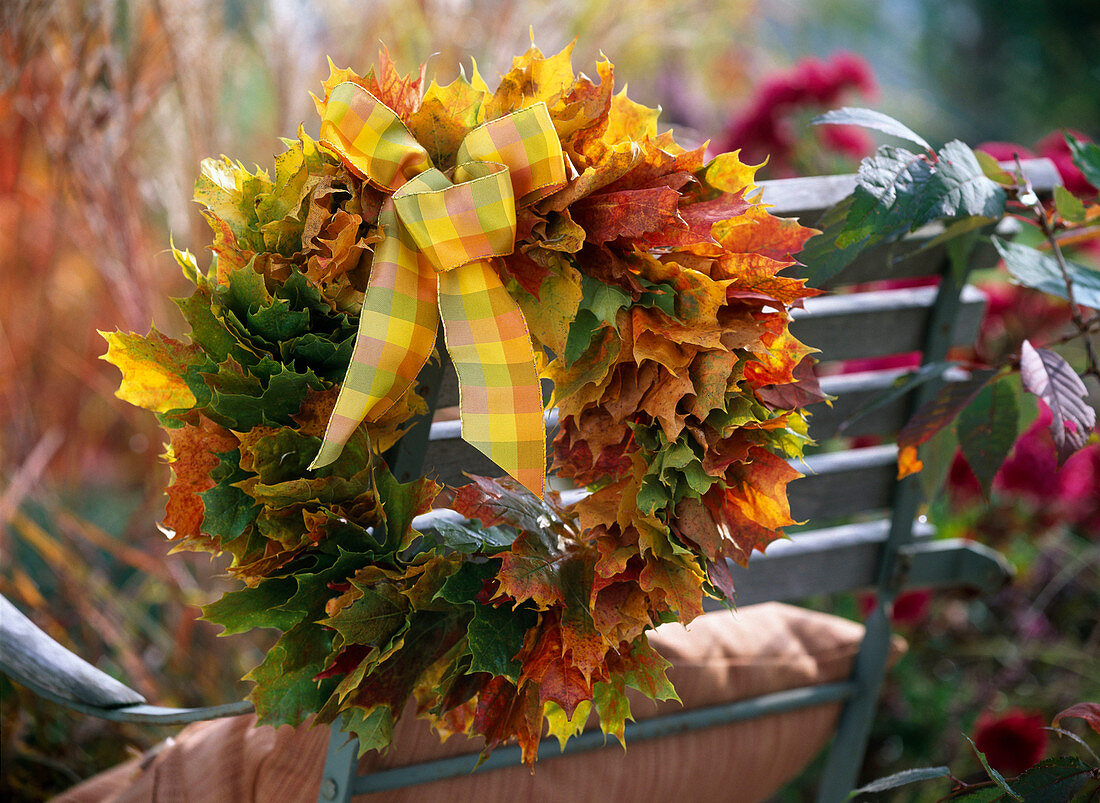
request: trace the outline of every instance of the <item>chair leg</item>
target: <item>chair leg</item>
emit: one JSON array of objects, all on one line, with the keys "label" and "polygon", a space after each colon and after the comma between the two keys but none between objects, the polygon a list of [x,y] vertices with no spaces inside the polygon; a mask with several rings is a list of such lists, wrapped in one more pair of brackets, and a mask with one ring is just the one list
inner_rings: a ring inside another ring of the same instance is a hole
[{"label": "chair leg", "polygon": [[866,634],[854,668],[854,678],[858,684],[856,692],[842,710],[837,731],[832,743],[816,798],[819,803],[834,803],[847,800],[850,792],[854,788],[861,767],[887,664],[891,635],[889,622],[886,611],[887,605],[881,602],[866,621]]},{"label": "chair leg", "polygon": [[318,803],[349,803],[352,795],[353,783],[356,775],[358,743],[355,737],[343,731],[339,719],[330,726],[330,738],[318,796]]}]

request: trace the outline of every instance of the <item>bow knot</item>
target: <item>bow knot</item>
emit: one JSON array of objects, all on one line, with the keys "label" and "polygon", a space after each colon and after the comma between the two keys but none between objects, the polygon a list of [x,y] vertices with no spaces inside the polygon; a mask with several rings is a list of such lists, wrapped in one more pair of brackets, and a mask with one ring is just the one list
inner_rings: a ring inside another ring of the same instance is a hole
[{"label": "bow knot", "polygon": [[344,82],[333,89],[323,115],[319,142],[356,174],[388,193],[377,218],[384,238],[376,247],[353,356],[313,469],[333,462],[361,421],[378,419],[407,391],[433,350],[440,318],[444,324],[444,339],[459,379],[462,436],[541,499],[545,480],[545,436],[541,390],[526,321],[488,260],[510,254],[514,248],[517,206],[527,206],[566,184],[562,149],[545,104],[537,104],[474,128],[461,143],[452,179],[433,167],[427,152],[392,110],[356,83]]}]

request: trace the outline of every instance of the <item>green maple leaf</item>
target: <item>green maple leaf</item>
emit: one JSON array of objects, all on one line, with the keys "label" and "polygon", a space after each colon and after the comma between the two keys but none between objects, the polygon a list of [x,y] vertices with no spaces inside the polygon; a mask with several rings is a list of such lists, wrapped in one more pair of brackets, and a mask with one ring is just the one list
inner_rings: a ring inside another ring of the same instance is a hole
[{"label": "green maple leaf", "polygon": [[294,428],[284,427],[258,437],[242,436],[241,456],[250,470],[258,476],[261,483],[268,485],[306,476],[307,469],[321,442],[319,438],[306,435]]},{"label": "green maple leaf", "polygon": [[251,308],[245,311],[244,320],[250,332],[263,340],[273,348],[278,349],[283,342],[310,332],[310,314],[308,310],[297,310],[292,308],[289,302],[282,299],[272,299],[271,301],[259,307],[253,312]]},{"label": "green maple leaf", "polygon": [[248,364],[260,358],[235,335],[216,314],[219,307],[210,293],[201,289],[197,290],[186,298],[173,300],[192,329],[190,335],[192,342],[200,347],[207,357],[217,363],[223,362],[231,357],[241,364]]},{"label": "green maple leaf", "polygon": [[292,364],[297,372],[302,373],[310,369],[319,377],[334,382],[342,381],[347,372],[357,337],[355,333],[349,334],[341,340],[335,340],[330,336],[321,335],[313,332],[309,332],[300,336],[285,340],[278,345],[280,357],[285,364]]},{"label": "green maple leaf", "polygon": [[344,713],[342,721],[344,731],[355,736],[358,740],[358,757],[362,757],[369,750],[385,751],[392,743],[395,720],[389,706],[379,705],[367,710],[359,707],[355,707]]},{"label": "green maple leaf", "polygon": [[612,735],[616,737],[625,749],[625,722],[633,719],[623,683],[619,680],[610,682],[598,682],[593,685],[593,696],[592,703],[595,708],[600,720],[600,726],[605,736]]},{"label": "green maple leaf", "polygon": [[250,371],[264,371],[264,362],[245,373],[236,364],[222,363],[217,374],[207,375],[212,394],[206,413],[219,424],[236,431],[245,431],[261,425],[288,425],[293,423],[292,416],[298,412],[309,390],[321,390],[325,384],[310,370],[302,374],[273,361],[269,362],[277,371],[264,381]]},{"label": "green maple leaf", "polygon": [[434,497],[439,488],[430,480],[422,478],[406,483],[399,483],[388,469],[381,465],[372,473],[377,489],[378,497],[382,502],[382,511],[386,535],[386,548],[395,552],[401,552],[408,548],[419,535],[412,527],[412,521],[418,515],[426,511],[432,500],[427,496]]},{"label": "green maple leaf", "polygon": [[516,538],[517,532],[512,528],[500,526],[484,528],[476,520],[467,522],[450,522],[442,520],[434,524],[434,532],[439,537],[441,545],[447,549],[463,554],[495,554],[508,549]]},{"label": "green maple leaf", "polygon": [[362,596],[327,619],[321,620],[321,624],[334,629],[343,640],[343,644],[360,644],[375,647],[382,650],[409,627],[407,617],[409,609],[408,601],[392,584],[383,582],[366,586],[352,579],[351,585],[361,592]]},{"label": "green maple leaf", "polygon": [[226,593],[218,600],[203,607],[203,618],[207,621],[222,625],[224,629],[220,635],[229,635],[244,632],[259,627],[289,630],[302,619],[298,612],[279,610],[278,606],[286,603],[295,593],[297,583],[294,578],[280,577],[262,581],[254,587],[247,587]]},{"label": "green maple leaf", "polygon": [[[349,551],[331,539],[321,545],[319,549],[310,551],[311,571],[298,567],[292,578],[297,582],[297,589],[289,599],[277,607],[276,616],[282,616],[284,612],[297,615],[299,619],[318,618],[324,613],[325,604],[332,595],[330,585],[346,582],[358,569],[373,562],[375,554],[367,549],[360,551]],[[368,541],[369,537],[364,534],[363,541]],[[358,547],[369,546],[359,542]]]},{"label": "green maple leaf", "polygon": [[569,326],[569,332],[563,356],[567,365],[573,364],[591,345],[593,335],[598,329],[606,327],[614,328],[618,310],[627,307],[631,301],[630,297],[619,289],[585,275],[581,281],[582,296],[575,318]]},{"label": "green maple leaf", "polygon": [[318,625],[306,622],[296,625],[284,634],[268,652],[263,662],[246,675],[244,679],[253,681],[256,685],[248,697],[256,707],[257,723],[278,726],[284,724],[299,725],[308,716],[318,710],[331,693],[332,681],[319,682],[314,679],[323,669],[324,662],[331,649],[333,633]]},{"label": "green maple leaf", "polygon": [[625,667],[619,676],[626,685],[636,689],[651,699],[658,700],[674,700],[681,702],[666,673],[672,665],[654,649],[646,636],[638,636],[632,643],[629,654],[625,657]]},{"label": "green maple leaf", "polygon": [[476,603],[477,597],[485,587],[487,581],[495,577],[500,567],[500,559],[476,563],[472,562],[463,562],[455,573],[449,576],[440,590],[436,593],[436,597],[452,604],[459,605]]},{"label": "green maple leaf", "polygon": [[256,519],[261,509],[247,493],[235,486],[252,475],[240,468],[240,452],[235,451],[219,454],[221,462],[211,471],[210,476],[216,482],[216,486],[199,494],[204,506],[203,530],[216,535],[224,545],[238,538],[246,532]]},{"label": "green maple leaf", "polygon": [[523,666],[515,659],[522,648],[525,634],[537,624],[537,613],[523,606],[512,611],[508,606],[498,607],[476,603],[473,607],[473,616],[467,629],[468,649],[472,657],[469,672],[486,672],[507,677],[517,683]]},{"label": "green maple leaf", "polygon": [[374,478],[372,469],[368,467],[349,477],[336,475],[295,478],[271,484],[257,483],[248,485],[248,493],[260,503],[274,507],[285,507],[297,504],[318,503],[322,505],[331,505],[354,501],[361,504],[377,498],[374,494]]}]

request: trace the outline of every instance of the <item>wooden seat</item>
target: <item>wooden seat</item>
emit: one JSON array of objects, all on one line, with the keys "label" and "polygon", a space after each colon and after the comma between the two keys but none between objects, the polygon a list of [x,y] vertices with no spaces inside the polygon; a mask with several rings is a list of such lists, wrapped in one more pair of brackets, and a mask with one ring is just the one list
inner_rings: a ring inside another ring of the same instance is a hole
[{"label": "wooden seat", "polygon": [[[792,333],[819,350],[822,390],[836,397],[832,406],[815,405],[809,434],[828,448],[796,466],[807,475],[789,485],[792,515],[810,525],[752,557],[749,569],[730,566],[739,606],[767,600],[793,600],[828,593],[874,587],[886,603],[904,586],[964,585],[989,592],[1007,579],[1008,567],[999,555],[971,541],[929,540],[931,529],[916,522],[921,498],[916,477],[897,482],[895,435],[912,410],[935,389],[931,382],[875,410],[843,434],[879,437],[881,445],[858,449],[837,438],[842,423],[905,372],[897,368],[870,368],[854,373],[842,373],[843,362],[917,352],[921,362],[942,360],[951,346],[970,344],[977,333],[985,300],[975,287],[954,285],[943,246],[927,247],[940,229],[931,225],[895,244],[871,248],[825,285],[836,294],[810,299],[793,314]],[[0,668],[13,679],[67,707],[112,720],[175,724],[251,711],[248,702],[197,709],[161,709],[57,645],[4,600],[0,599]],[[884,603],[868,619],[864,643],[850,681],[752,700],[715,710],[685,711],[671,726],[659,717],[627,728],[627,742],[659,737],[670,729],[704,728],[718,717],[728,722],[828,700],[847,701],[819,793],[820,800],[842,800],[855,782],[886,664],[890,636]],[[400,481],[423,474],[422,465],[443,482],[461,485],[464,473],[499,475],[494,465],[460,439],[457,420],[433,420],[431,413],[419,420],[386,458]],[[406,771],[400,777],[354,776],[355,744],[334,730],[321,788],[321,800],[335,800],[424,778],[448,777],[469,772],[469,761]],[[764,200],[779,217],[797,216],[808,226],[854,189],[855,176],[826,176],[763,182]],[[454,371],[437,364],[421,373],[420,389],[433,411],[458,404]],[[1023,166],[1035,189],[1048,192],[1059,182],[1052,162],[1032,159]],[[928,278],[926,286],[891,289],[859,287],[884,278]],[[498,748],[482,770],[518,762],[518,751]],[[991,248],[974,253],[977,268],[994,264],[996,257]],[[570,744],[572,750],[590,749],[603,741],[584,735]],[[415,522],[417,529],[430,528],[434,519],[454,512],[433,512]],[[546,415],[549,439],[557,423],[553,410]],[[1011,225],[1001,223],[1001,234],[1012,235]]]}]

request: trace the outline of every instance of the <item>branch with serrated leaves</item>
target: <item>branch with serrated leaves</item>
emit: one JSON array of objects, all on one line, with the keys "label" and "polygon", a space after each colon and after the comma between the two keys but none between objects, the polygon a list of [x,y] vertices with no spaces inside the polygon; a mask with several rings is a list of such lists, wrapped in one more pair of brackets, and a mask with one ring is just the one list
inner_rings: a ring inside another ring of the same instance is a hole
[{"label": "branch with serrated leaves", "polygon": [[[828,213],[819,225],[823,232],[808,242],[802,254],[810,283],[819,286],[831,281],[864,250],[876,244],[896,240],[933,221],[946,218],[946,229],[932,244],[947,246],[956,280],[961,282],[968,268],[967,256],[981,230],[1011,211],[1040,227],[1046,241],[1039,249],[993,236],[992,241],[1016,283],[1068,300],[1075,330],[1047,345],[1056,346],[1082,339],[1087,355],[1086,369],[1079,375],[1057,352],[1024,341],[1019,354],[988,370],[974,370],[969,379],[948,382],[912,417],[899,434],[898,478],[924,471],[926,462],[939,467],[937,472],[925,471],[921,479],[927,496],[937,491],[955,450],[960,450],[988,496],[994,478],[1025,426],[1020,396],[1027,393],[1043,401],[1052,412],[1050,429],[1061,463],[1086,445],[1096,424],[1096,412],[1087,402],[1088,393],[1082,378],[1100,378],[1100,359],[1092,337],[1100,328],[1100,316],[1083,311],[1100,309],[1100,273],[1067,258],[1063,249],[1100,236],[1100,203],[1088,203],[1057,186],[1048,212],[1017,161],[1015,175],[992,158],[954,140],[938,150],[902,123],[872,110],[844,108],[821,116],[814,123],[858,125],[888,134],[918,147],[915,151],[887,144],[862,162],[853,194]],[[951,364],[939,362],[925,365],[869,404],[870,409],[909,392],[928,379],[941,379]],[[1067,133],[1067,143],[1081,174],[1100,180],[1100,146],[1080,142]]]},{"label": "branch with serrated leaves", "polygon": [[1049,214],[1040,202],[1023,172],[1017,158],[1017,200],[1031,209],[1051,251],[1065,287],[1065,296],[1069,303],[1072,321],[1085,347],[1088,364],[1082,376],[1092,375],[1100,381],[1100,359],[1092,339],[1092,324],[1098,319],[1094,317],[1087,319],[1082,313],[1082,307],[1092,308],[1078,302],[1073,274],[1062,250],[1056,226],[1059,222],[1066,226],[1086,218],[1087,211],[1081,202],[1068,193],[1056,193],[1055,210]]}]

